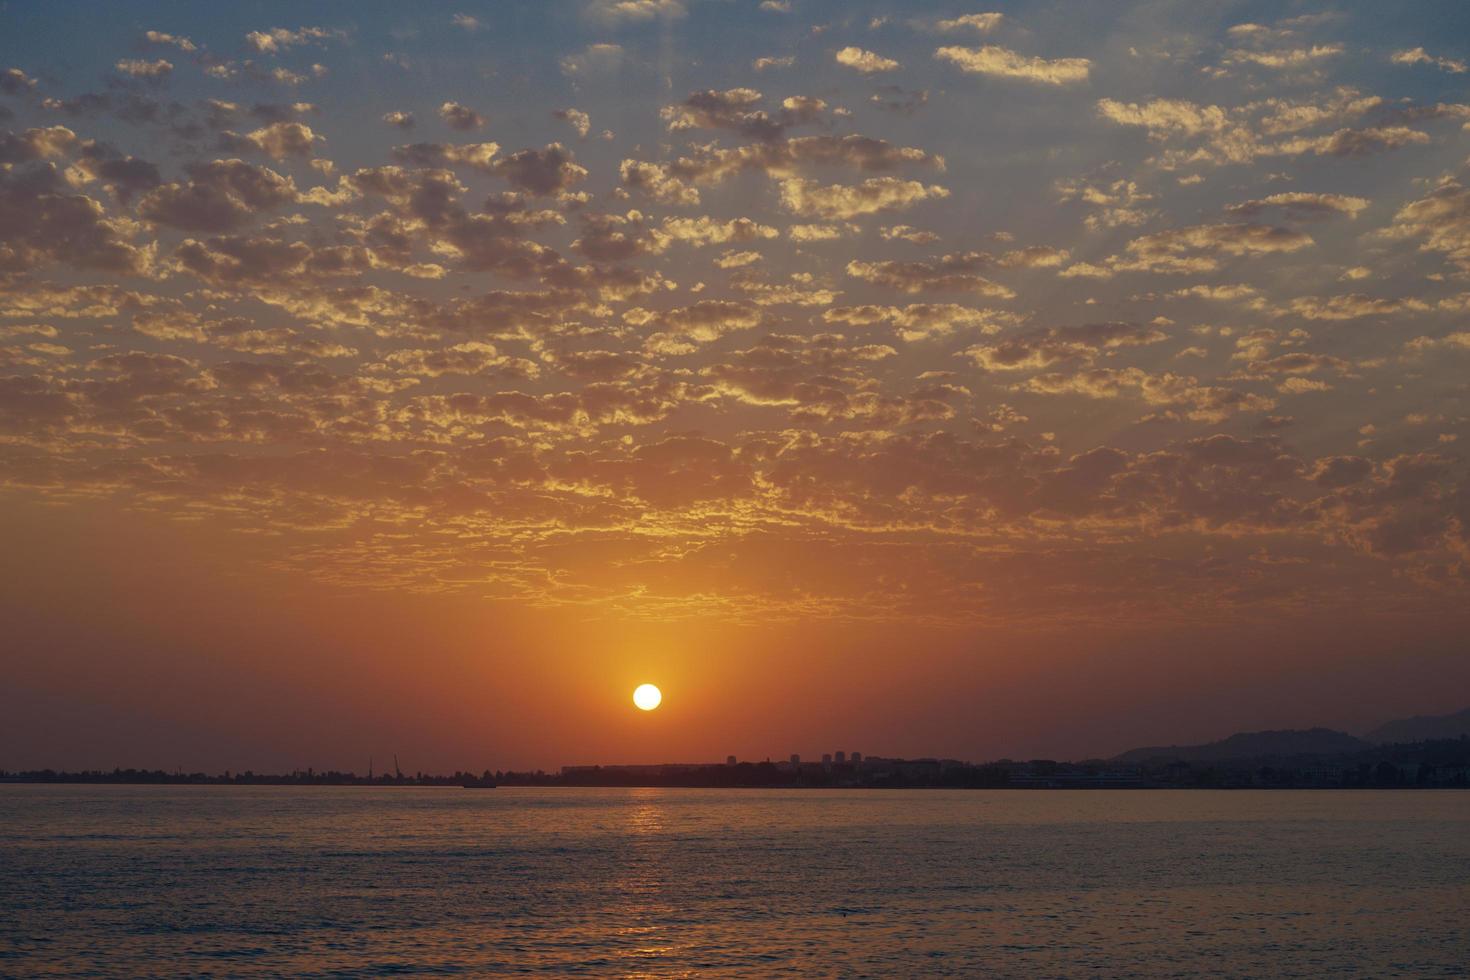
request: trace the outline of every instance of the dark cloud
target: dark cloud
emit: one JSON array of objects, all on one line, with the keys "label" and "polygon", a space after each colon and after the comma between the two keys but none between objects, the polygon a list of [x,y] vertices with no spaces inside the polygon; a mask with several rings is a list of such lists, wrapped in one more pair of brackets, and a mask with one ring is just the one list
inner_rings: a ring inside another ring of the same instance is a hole
[{"label": "dark cloud", "polygon": [[142,273],[151,262],[148,248],[130,243],[127,229],[108,216],[105,208],[96,199],[76,193],[53,163],[43,162],[0,170],[0,273],[29,271],[54,261],[85,269],[131,274]]},{"label": "dark cloud", "polygon": [[880,109],[906,114],[913,113],[927,104],[930,93],[925,89],[909,90],[895,85],[881,87],[869,97],[869,103]]},{"label": "dark cloud", "polygon": [[256,166],[237,159],[190,165],[187,169],[189,179],[185,182],[171,182],[148,193],[139,203],[138,214],[146,220],[188,231],[216,233],[235,230],[250,223],[263,212],[297,200],[298,194],[293,181],[268,168]]},{"label": "dark cloud", "polygon": [[588,171],[574,162],[571,153],[559,143],[550,143],[542,150],[522,149],[496,162],[493,166],[493,171],[510,182],[516,188],[535,195],[549,195],[569,189],[586,178]]},{"label": "dark cloud", "polygon": [[821,122],[828,107],[824,101],[813,97],[795,96],[786,98],[774,114],[759,106],[765,100],[760,92],[745,87],[721,91],[707,90],[692,93],[683,102],[665,107],[660,113],[670,131],[677,132],[692,129],[717,129],[731,131],[747,139],[773,141],[782,138],[789,128]]},{"label": "dark cloud", "polygon": [[129,203],[134,197],[159,185],[163,181],[159,169],[152,162],[125,154],[109,144],[88,140],[79,147],[75,165],[91,178],[106,185],[122,203]]}]

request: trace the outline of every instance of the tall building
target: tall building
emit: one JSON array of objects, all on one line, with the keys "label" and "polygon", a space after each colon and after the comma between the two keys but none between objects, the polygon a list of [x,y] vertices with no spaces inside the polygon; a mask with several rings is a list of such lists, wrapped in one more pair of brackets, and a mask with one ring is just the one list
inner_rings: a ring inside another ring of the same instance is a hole
[{"label": "tall building", "polygon": [[863,761],[861,752],[851,752],[850,762],[854,765],[860,765]]},{"label": "tall building", "polygon": [[733,766],[737,765],[737,757],[733,754],[727,756],[726,763],[727,766]]},{"label": "tall building", "polygon": [[844,764],[846,761],[846,752],[838,750],[840,751],[835,752],[835,758],[834,760],[836,764]]},{"label": "tall building", "polygon": [[792,767],[799,767],[801,762],[800,755],[794,753],[789,756],[789,761]]}]

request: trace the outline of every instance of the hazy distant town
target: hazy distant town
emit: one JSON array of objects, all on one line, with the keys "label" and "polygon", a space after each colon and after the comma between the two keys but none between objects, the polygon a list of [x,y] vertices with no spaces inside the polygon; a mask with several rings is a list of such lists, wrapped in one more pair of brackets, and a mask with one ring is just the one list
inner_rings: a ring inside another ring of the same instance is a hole
[{"label": "hazy distant town", "polygon": [[595,765],[565,765],[555,772],[499,770],[459,771],[446,775],[402,772],[395,763],[392,771],[367,774],[307,768],[284,774],[262,774],[251,771],[218,773],[125,769],[66,772],[53,770],[0,771],[0,782],[272,785],[444,786],[653,787],[1100,789],[1169,788],[1470,788],[1470,711],[1393,721],[1359,737],[1325,728],[1240,733],[1210,744],[1137,748],[1111,758],[1070,762],[1041,759],[976,763],[950,758],[888,758],[839,749],[808,760],[795,753],[782,760],[743,761],[732,755],[720,762]]}]

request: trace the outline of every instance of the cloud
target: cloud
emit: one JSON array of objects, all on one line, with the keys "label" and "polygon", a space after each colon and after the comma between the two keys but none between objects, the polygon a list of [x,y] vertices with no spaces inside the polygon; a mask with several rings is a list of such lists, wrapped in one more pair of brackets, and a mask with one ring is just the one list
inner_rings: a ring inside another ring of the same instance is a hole
[{"label": "cloud", "polygon": [[1435,350],[1451,350],[1470,351],[1470,332],[1464,331],[1456,331],[1437,338],[1422,336],[1412,339],[1405,344],[1405,348],[1414,353],[1423,353]]},{"label": "cloud", "polygon": [[92,197],[75,193],[56,166],[46,161],[20,166],[0,167],[0,274],[34,271],[56,261],[79,269],[120,274],[142,274],[152,264],[152,248],[131,244],[131,230],[126,223],[109,218],[104,207]]},{"label": "cloud", "polygon": [[1158,214],[1156,210],[1141,206],[1155,199],[1154,195],[1144,192],[1134,180],[1118,179],[1105,184],[1079,179],[1064,179],[1056,182],[1060,201],[1079,201],[1096,210],[1084,219],[1085,226],[1092,230],[1137,226],[1145,223]]},{"label": "cloud", "polygon": [[1109,98],[1098,100],[1097,109],[1102,116],[1118,124],[1145,128],[1154,136],[1179,134],[1187,137],[1222,131],[1229,121],[1226,111],[1218,106],[1196,104],[1185,100],[1171,99],[1156,99],[1146,103],[1125,103]]},{"label": "cloud", "polygon": [[1234,50],[1227,53],[1224,59],[1225,63],[1242,64],[1253,64],[1274,69],[1293,69],[1311,65],[1323,59],[1341,54],[1344,49],[1342,44],[1317,44],[1307,48],[1264,50]]},{"label": "cloud", "polygon": [[886,326],[907,342],[922,341],[965,332],[993,334],[1004,328],[1018,325],[1022,319],[1018,314],[992,309],[980,309],[953,304],[918,303],[900,307],[868,305],[852,307],[833,307],[823,312],[823,322],[855,327]]},{"label": "cloud", "polygon": [[1390,240],[1417,240],[1420,251],[1441,253],[1463,270],[1470,270],[1470,192],[1456,180],[1445,180],[1427,196],[1404,205],[1397,211],[1390,226],[1379,233]]},{"label": "cloud", "polygon": [[1232,109],[1175,99],[1157,99],[1143,103],[1126,103],[1104,97],[1097,104],[1100,115],[1116,124],[1144,128],[1151,140],[1165,144],[1193,143],[1192,147],[1173,146],[1156,159],[1167,170],[1193,164],[1245,164],[1264,156],[1296,156],[1309,153],[1326,156],[1360,156],[1427,140],[1427,135],[1403,126],[1343,127],[1332,133],[1296,136],[1273,143],[1271,138],[1357,118],[1383,104],[1381,97],[1365,96],[1351,87],[1340,87],[1311,100],[1293,101],[1272,97]]},{"label": "cloud", "polygon": [[698,190],[671,174],[667,165],[630,160],[623,160],[620,166],[620,178],[623,186],[649,194],[655,200],[665,203],[687,205],[696,205],[701,201]]},{"label": "cloud", "polygon": [[696,128],[729,130],[746,138],[764,141],[773,141],[781,138],[789,128],[820,121],[827,104],[819,99],[796,96],[784,98],[780,109],[773,114],[759,107],[764,98],[759,91],[747,88],[734,88],[722,91],[708,90],[691,93],[682,103],[663,107],[660,114],[670,132],[678,132]]},{"label": "cloud", "polygon": [[694,218],[665,218],[662,227],[662,234],[668,236],[671,240],[683,242],[699,247],[707,246],[712,244],[743,243],[779,237],[779,231],[773,227],[761,224],[748,218],[740,218],[723,221],[706,216]]},{"label": "cloud", "polygon": [[1355,219],[1360,212],[1368,207],[1370,203],[1366,198],[1324,193],[1287,192],[1228,206],[1225,210],[1230,214],[1241,217],[1254,217],[1270,209],[1279,209],[1286,217],[1300,220],[1309,220],[1342,215]]},{"label": "cloud", "polygon": [[471,33],[478,31],[482,25],[479,19],[475,16],[463,13],[455,13],[451,18],[451,24],[458,29]]},{"label": "cloud", "polygon": [[317,250],[306,244],[263,235],[219,235],[202,241],[187,237],[175,248],[172,257],[174,268],[217,286],[300,283],[312,278],[363,274],[372,266],[364,250],[323,251],[319,263]]},{"label": "cloud", "polygon": [[1341,321],[1371,316],[1390,316],[1404,313],[1429,311],[1430,307],[1422,301],[1411,297],[1403,298],[1373,298],[1359,292],[1322,298],[1313,296],[1299,297],[1291,300],[1290,311],[1309,320]]},{"label": "cloud", "polygon": [[461,131],[466,131],[481,128],[485,123],[485,118],[473,109],[453,101],[445,101],[438,110],[439,115],[450,128]]},{"label": "cloud", "polygon": [[844,220],[868,214],[905,209],[923,201],[948,197],[949,191],[945,187],[891,177],[868,178],[858,185],[821,185],[814,181],[798,178],[789,178],[781,181],[781,203],[783,208],[797,215],[832,220]]},{"label": "cloud", "polygon": [[323,78],[330,72],[323,64],[315,63],[310,66],[310,74],[299,73],[280,66],[274,68],[265,76],[279,83],[293,87],[303,84],[311,78]]},{"label": "cloud", "polygon": [[227,131],[220,136],[220,145],[222,149],[233,152],[261,152],[278,161],[293,156],[312,156],[316,142],[325,140],[306,125],[298,122],[277,122],[242,135]]},{"label": "cloud", "polygon": [[165,78],[171,74],[174,68],[173,64],[163,59],[149,61],[141,59],[123,59],[116,62],[114,67],[118,72],[131,78],[155,81]]},{"label": "cloud", "polygon": [[1234,301],[1253,298],[1260,294],[1254,286],[1238,283],[1213,285],[1199,284],[1174,290],[1168,295],[1180,298],[1190,297],[1218,301]]},{"label": "cloud", "polygon": [[1283,227],[1254,223],[1231,223],[1192,226],[1164,231],[1136,238],[1127,244],[1124,254],[1111,257],[1101,266],[1083,264],[1063,270],[1062,276],[1107,277],[1115,272],[1196,273],[1215,271],[1224,256],[1240,257],[1266,254],[1295,252],[1314,245],[1313,239],[1304,233]]},{"label": "cloud", "polygon": [[1298,376],[1330,371],[1345,376],[1351,376],[1353,366],[1343,359],[1329,355],[1304,351],[1290,351],[1270,357],[1253,358],[1246,362],[1244,371],[1238,376],[1249,379],[1270,378],[1274,376]]},{"label": "cloud", "polygon": [[908,114],[913,113],[927,104],[929,97],[928,90],[906,90],[899,86],[882,86],[878,91],[869,96],[869,104],[887,111]]},{"label": "cloud", "polygon": [[1023,389],[1036,394],[1057,395],[1078,395],[1094,399],[1137,398],[1158,410],[1152,418],[1218,423],[1242,412],[1264,412],[1274,408],[1275,402],[1270,398],[1225,387],[1201,385],[1196,378],[1166,372],[1154,375],[1135,367],[1117,369],[1098,367],[1069,372],[1053,372],[1034,376],[1022,384]]},{"label": "cloud", "polygon": [[963,71],[1056,86],[1079,83],[1087,80],[1092,63],[1086,58],[1066,58],[1051,60],[1023,55],[999,46],[987,45],[977,49],[955,46],[942,46],[933,53],[936,59],[950,62]]},{"label": "cloud", "polygon": [[1429,142],[1428,134],[1403,126],[1386,126],[1358,129],[1343,128],[1324,136],[1294,139],[1281,143],[1277,150],[1288,155],[1309,152],[1319,155],[1343,157],[1360,157],[1413,144],[1424,144]]},{"label": "cloud", "polygon": [[356,349],[305,335],[288,327],[263,325],[250,318],[238,317],[207,319],[185,310],[144,311],[132,317],[132,329],[142,335],[161,341],[205,344],[222,350],[266,356],[287,356],[295,358],[350,358],[359,354]]},{"label": "cloud", "polygon": [[243,227],[265,211],[298,200],[298,193],[293,181],[267,168],[254,166],[238,159],[229,159],[188,166],[189,179],[185,182],[171,182],[158,187],[146,194],[139,203],[138,215],[149,222],[189,231],[215,233],[230,231]]},{"label": "cloud", "polygon": [[246,45],[258,53],[277,54],[286,49],[311,43],[319,43],[331,40],[341,40],[346,38],[345,32],[317,27],[303,27],[293,30],[278,27],[263,31],[251,31],[245,37]]},{"label": "cloud", "polygon": [[[84,140],[77,147],[73,164],[67,175],[72,182],[81,186],[99,180],[122,204],[130,203],[135,196],[160,184],[162,180],[158,167],[152,162],[125,154],[109,144],[101,143],[94,140]],[[0,149],[0,158],[5,154]]]},{"label": "cloud", "polygon": [[410,112],[395,110],[386,113],[381,117],[383,122],[400,129],[412,129],[416,122],[414,115]]},{"label": "cloud", "polygon": [[885,240],[896,240],[905,241],[915,244],[931,244],[939,240],[939,236],[931,232],[900,224],[883,228],[880,233]]},{"label": "cloud", "polygon": [[573,108],[553,110],[552,117],[568,122],[574,129],[580,138],[585,139],[590,131],[591,125],[590,116],[583,111]]},{"label": "cloud", "polygon": [[755,328],[761,321],[762,315],[756,307],[747,303],[724,300],[703,300],[691,305],[662,311],[650,311],[640,307],[631,308],[623,314],[623,320],[630,325],[646,332],[647,340],[656,347],[665,336],[700,343],[709,343],[730,332]]},{"label": "cloud", "polygon": [[972,30],[981,34],[989,34],[999,27],[1004,20],[1004,15],[996,12],[987,12],[963,15],[950,19],[942,19],[936,22],[935,27],[938,31],[947,33],[961,31]]},{"label": "cloud", "polygon": [[516,188],[538,196],[543,196],[564,191],[586,178],[588,171],[574,162],[572,155],[562,144],[554,142],[540,150],[523,149],[496,162],[493,167],[494,172],[507,180]]},{"label": "cloud", "polygon": [[1442,57],[1430,56],[1423,47],[1416,47],[1412,49],[1400,50],[1393,53],[1390,60],[1395,64],[1404,65],[1410,65],[1429,64],[1454,74],[1462,74],[1470,71],[1470,67],[1465,60]]},{"label": "cloud", "polygon": [[395,159],[417,166],[440,167],[464,165],[489,173],[493,172],[496,164],[495,158],[501,147],[495,141],[470,144],[420,143],[407,144],[394,147],[392,152]]},{"label": "cloud", "polygon": [[775,68],[785,68],[793,66],[796,60],[793,56],[763,56],[753,60],[751,64],[752,69],[759,72]]},{"label": "cloud", "polygon": [[1165,340],[1168,336],[1154,327],[1120,322],[1106,322],[1070,327],[1048,328],[1014,336],[1000,342],[974,345],[961,352],[982,368],[992,371],[1042,370],[1064,362],[1091,363],[1101,352],[1148,345]]},{"label": "cloud", "polygon": [[661,254],[667,247],[671,238],[647,228],[640,213],[631,211],[627,216],[612,214],[585,214],[581,216],[583,227],[582,234],[572,245],[573,249],[596,261],[622,261],[642,254]]},{"label": "cloud", "polygon": [[410,375],[433,378],[449,375],[484,375],[514,378],[534,378],[540,374],[539,366],[531,361],[502,354],[494,345],[476,341],[470,341],[450,346],[433,349],[404,349],[391,352],[384,357],[383,363],[395,370]]},{"label": "cloud", "polygon": [[1317,485],[1332,489],[1338,489],[1359,483],[1371,475],[1375,469],[1372,461],[1360,456],[1342,455],[1325,457],[1317,460],[1310,477]]},{"label": "cloud", "polygon": [[888,72],[901,68],[898,62],[855,46],[849,46],[836,51],[835,58],[837,63],[866,74]]},{"label": "cloud", "polygon": [[601,73],[612,72],[621,66],[625,52],[622,46],[612,43],[596,43],[587,46],[583,51],[562,57],[559,64],[563,73],[572,77],[586,77]]},{"label": "cloud", "polygon": [[751,144],[727,149],[716,146],[699,146],[689,155],[666,164],[653,165],[664,177],[683,182],[715,184],[741,173],[757,172],[773,179],[795,178],[813,167],[848,167],[862,172],[885,173],[913,165],[943,172],[946,166],[944,159],[919,148],[898,146],[879,139],[851,134],[844,136],[808,136]]},{"label": "cloud", "polygon": [[[786,407],[795,419],[879,419],[888,424],[903,424],[914,419],[903,400],[879,397],[860,388],[869,366],[896,355],[895,349],[883,344],[849,344],[841,335],[796,336],[771,334],[749,349],[727,352],[718,362],[701,369],[701,378],[712,382],[721,394],[749,405]],[[940,400],[932,417],[948,417],[954,413]],[[936,395],[959,394],[957,389],[934,390]]]},{"label": "cloud", "polygon": [[683,0],[590,0],[585,9],[587,17],[611,25],[647,22],[660,18],[682,18],[688,13]]},{"label": "cloud", "polygon": [[71,152],[78,143],[76,134],[69,128],[62,126],[28,129],[19,136],[9,131],[0,131],[0,164],[23,162],[63,156]]},{"label": "cloud", "polygon": [[787,227],[787,237],[791,240],[797,242],[810,242],[833,241],[841,239],[845,234],[849,234],[858,227],[854,225],[793,224]]},{"label": "cloud", "polygon": [[29,94],[37,85],[36,81],[20,69],[12,67],[0,72],[0,93],[15,96]]},{"label": "cloud", "polygon": [[840,295],[837,291],[812,285],[812,276],[800,273],[791,275],[791,281],[774,283],[761,281],[749,275],[731,278],[731,285],[742,292],[758,306],[795,305],[809,307],[825,307],[835,302]]},{"label": "cloud", "polygon": [[846,269],[848,275],[869,283],[905,293],[918,293],[928,291],[961,291],[1001,299],[1013,298],[1015,294],[1011,289],[979,276],[978,271],[992,267],[993,258],[980,252],[948,254],[930,262],[870,261],[853,260],[848,263]]},{"label": "cloud", "polygon": [[1317,100],[1293,101],[1274,98],[1263,100],[1260,107],[1270,110],[1259,120],[1262,133],[1273,135],[1298,131],[1320,125],[1335,123],[1358,117],[1381,106],[1384,100],[1377,96],[1366,96],[1351,87],[1341,86]]}]

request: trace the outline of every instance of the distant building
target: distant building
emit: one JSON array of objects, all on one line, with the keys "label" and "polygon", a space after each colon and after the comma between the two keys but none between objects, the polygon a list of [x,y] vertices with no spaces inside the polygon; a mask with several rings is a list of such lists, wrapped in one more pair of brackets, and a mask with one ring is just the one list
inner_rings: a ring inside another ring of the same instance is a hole
[{"label": "distant building", "polygon": [[1301,771],[1304,780],[1313,786],[1340,786],[1343,782],[1343,766],[1312,766],[1304,767]]},{"label": "distant building", "polygon": [[800,755],[794,753],[790,755],[789,760],[790,765],[794,768],[800,766],[801,760]]},{"label": "distant building", "polygon": [[822,757],[822,764],[825,769],[830,769],[832,765],[833,759],[832,755],[829,753],[824,753]]},{"label": "distant building", "polygon": [[863,762],[863,758],[861,752],[851,752],[851,763],[854,765],[859,765]]},{"label": "distant building", "polygon": [[726,761],[726,766],[733,766],[737,765],[737,757],[733,754],[727,756]]},{"label": "distant building", "polygon": [[845,764],[846,760],[846,752],[838,750],[840,751],[835,752],[835,756],[834,760],[836,764]]}]

